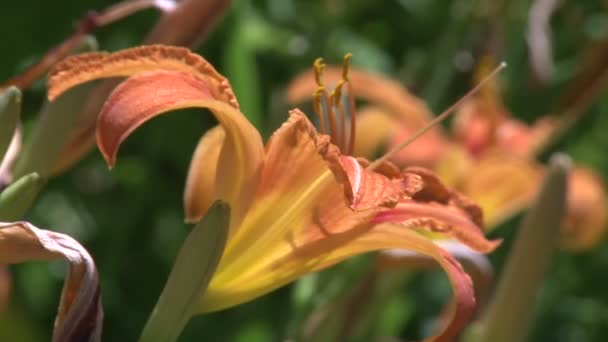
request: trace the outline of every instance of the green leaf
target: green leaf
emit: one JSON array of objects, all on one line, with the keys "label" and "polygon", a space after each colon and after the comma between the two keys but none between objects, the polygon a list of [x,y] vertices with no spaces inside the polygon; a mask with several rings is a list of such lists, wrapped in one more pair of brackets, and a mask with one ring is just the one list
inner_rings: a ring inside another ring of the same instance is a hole
[{"label": "green leaf", "polygon": [[42,187],[44,186],[45,180],[36,173],[32,173],[20,178],[5,189],[0,195],[0,221],[13,221],[20,220],[33,203]]},{"label": "green leaf", "polygon": [[216,201],[208,211],[204,218],[195,226],[186,239],[179,252],[166,284],[145,326],[139,341],[144,342],[160,341],[165,342],[176,341],[189,320],[195,312],[201,296],[206,289],[219,262],[226,243],[229,225],[230,207],[221,201]]},{"label": "green leaf", "polygon": [[519,229],[494,295],[481,321],[475,324],[467,336],[466,341],[520,342],[524,340],[527,334],[529,325],[533,318],[535,299],[543,283],[544,277],[557,243],[557,239],[566,208],[567,178],[570,167],[570,160],[566,155],[558,154],[552,157],[547,175],[536,202],[527,213]]},{"label": "green leaf", "polygon": [[4,90],[0,94],[0,162],[1,162],[10,144],[19,120],[21,109],[21,92],[17,87],[11,86]]}]

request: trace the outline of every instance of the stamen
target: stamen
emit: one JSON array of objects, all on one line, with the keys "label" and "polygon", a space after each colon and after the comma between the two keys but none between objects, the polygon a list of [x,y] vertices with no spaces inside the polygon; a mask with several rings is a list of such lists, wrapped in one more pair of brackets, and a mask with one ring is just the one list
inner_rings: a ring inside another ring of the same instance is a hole
[{"label": "stamen", "polygon": [[[344,96],[343,88],[346,84],[349,94],[352,93],[352,88],[349,81],[348,76],[350,65],[350,60],[352,57],[352,53],[348,53],[344,56],[342,68],[342,78],[338,84],[332,92],[330,96],[334,104],[334,111],[339,113],[340,117],[340,141],[339,146],[342,151],[347,154],[352,153],[351,145],[354,146],[353,122],[354,118],[350,110],[355,108],[349,96]],[[351,121],[351,131],[349,136],[348,134],[348,145],[346,140],[347,136],[346,128],[347,114],[349,112],[349,118]]]},{"label": "stamen", "polygon": [[325,66],[325,64],[322,58],[318,58],[314,61],[313,66],[313,70],[316,84],[320,87],[323,86],[322,79],[322,73]]},{"label": "stamen", "polygon": [[410,144],[423,134],[430,130],[453,113],[455,109],[459,106],[467,99],[480,90],[484,85],[486,83],[494,77],[508,65],[504,61],[482,80],[472,89],[456,102],[435,118],[424,127],[390,151],[381,157],[372,162],[366,169],[372,170],[378,167],[384,162],[392,157],[397,153]]},{"label": "stamen", "polygon": [[320,127],[320,132],[323,134],[327,134],[327,129],[325,123],[324,114],[322,108],[321,101],[322,95],[325,91],[324,87],[320,86],[319,85],[313,94],[313,109],[314,111],[317,115],[319,119]]}]

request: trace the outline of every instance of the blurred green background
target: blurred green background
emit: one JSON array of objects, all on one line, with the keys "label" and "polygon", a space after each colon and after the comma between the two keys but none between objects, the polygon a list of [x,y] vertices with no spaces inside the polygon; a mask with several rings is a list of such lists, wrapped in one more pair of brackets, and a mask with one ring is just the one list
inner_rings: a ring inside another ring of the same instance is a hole
[{"label": "blurred green background", "polygon": [[[397,78],[428,103],[436,114],[460,97],[471,86],[472,72],[479,57],[489,50],[510,64],[501,75],[505,101],[515,115],[528,122],[555,110],[563,90],[585,64],[583,60],[594,44],[608,40],[608,5],[603,0],[561,1],[550,22],[555,72],[545,85],[534,78],[526,39],[528,14],[533,1],[355,0],[237,0],[209,39],[197,50],[231,80],[244,111],[267,136],[286,116],[287,105],[282,101],[284,87],[293,76],[309,67],[316,57],[323,56],[329,62],[338,63],[346,51],[354,54],[353,64]],[[214,123],[210,116],[186,110],[181,115],[162,116],[145,125],[125,143],[116,168],[110,173],[96,150],[69,172],[51,180],[26,219],[38,226],[71,234],[85,245],[95,258],[100,273],[105,317],[103,341],[135,341],[162,288],[176,253],[190,227],[183,223],[181,197],[189,159],[201,134]],[[308,314],[346,291],[362,274],[370,259],[360,258],[239,307],[192,319],[180,341],[279,341],[295,334]],[[529,341],[607,341],[608,333],[608,244],[584,253],[557,253],[539,298],[538,316]],[[8,80],[69,35],[77,21],[87,10],[104,8],[116,1],[23,0],[0,3],[0,27],[4,43],[0,57],[0,80]],[[449,296],[449,286],[441,271],[387,276],[387,303],[370,311],[374,315],[367,332],[360,334],[359,341],[372,336],[390,336],[411,339],[426,335],[433,327],[432,322]],[[14,292],[10,306],[0,319],[0,341],[49,341],[65,270],[62,263],[30,263],[11,267],[14,278]],[[608,116],[602,115],[608,108],[608,100],[601,94],[579,123],[552,149],[568,151],[577,163],[592,166],[608,177]],[[137,44],[158,18],[157,11],[147,10],[96,32],[101,48],[112,51]],[[45,96],[43,81],[24,92],[24,121],[33,120]],[[517,218],[492,234],[507,237],[505,245],[490,257],[499,273]]]}]

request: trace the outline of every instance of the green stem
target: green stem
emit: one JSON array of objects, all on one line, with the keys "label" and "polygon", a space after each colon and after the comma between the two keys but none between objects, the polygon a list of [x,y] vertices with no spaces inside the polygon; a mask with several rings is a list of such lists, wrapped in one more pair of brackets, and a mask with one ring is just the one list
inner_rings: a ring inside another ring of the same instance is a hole
[{"label": "green stem", "polygon": [[533,318],[535,300],[542,285],[543,279],[556,246],[562,219],[565,211],[567,179],[570,162],[565,155],[554,155],[551,160],[549,170],[535,204],[529,211],[520,227],[494,295],[488,307],[481,320],[472,327],[465,341],[482,342],[486,341],[499,342],[516,342],[523,341],[527,335],[529,325]]},{"label": "green stem", "polygon": [[201,297],[205,291],[219,262],[224,249],[228,234],[230,210],[227,204],[218,201],[214,203],[200,223],[195,226],[186,239],[179,252],[164,289],[143,330],[139,342],[169,342],[176,341],[189,320],[195,312]]}]

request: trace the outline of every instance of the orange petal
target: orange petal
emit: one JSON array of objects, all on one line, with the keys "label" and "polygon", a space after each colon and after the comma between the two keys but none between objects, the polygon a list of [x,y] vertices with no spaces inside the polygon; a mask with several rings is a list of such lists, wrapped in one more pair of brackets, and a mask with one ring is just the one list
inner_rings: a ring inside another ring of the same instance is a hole
[{"label": "orange petal", "polygon": [[[109,164],[113,165],[120,145],[135,129],[148,120],[156,116],[172,110],[190,107],[197,107],[210,109],[224,129],[226,135],[218,159],[217,170],[221,170],[221,176],[215,179],[215,199],[223,199],[231,205],[233,215],[231,220],[235,225],[240,221],[251,201],[257,186],[263,161],[263,148],[260,135],[257,131],[238,110],[224,102],[215,100],[208,84],[202,79],[177,71],[157,71],[134,76],[121,83],[112,93],[104,105],[98,117],[97,134],[98,146]],[[189,184],[196,184],[195,179],[189,178]],[[191,175],[208,176],[204,174],[191,173]],[[198,161],[194,160],[193,168],[197,166]]]},{"label": "orange petal", "polygon": [[[394,155],[390,160],[402,167],[417,165],[415,166],[434,167],[443,156],[449,145],[447,140],[439,127],[430,130]],[[411,136],[415,134],[418,130],[413,127],[406,122],[402,121],[401,123],[396,123],[394,132],[391,136],[387,151],[394,148]]]},{"label": "orange petal", "polygon": [[103,313],[101,302],[98,274],[93,260],[86,250],[75,240],[68,236],[60,233],[39,229],[26,222],[16,222],[14,223],[0,223],[0,264],[10,264],[31,261],[54,260],[64,258],[69,264],[69,269],[62,293],[53,336],[53,341],[100,341]]},{"label": "orange petal", "polygon": [[500,243],[500,241],[491,241],[486,239],[480,227],[476,225],[466,213],[462,210],[453,206],[442,205],[437,203],[419,203],[409,200],[403,200],[394,208],[384,210],[376,214],[372,222],[379,223],[383,223],[387,222],[401,225],[405,228],[416,229],[429,229],[431,232],[436,233],[440,236],[445,235],[444,240],[448,237],[452,237],[474,250],[481,253],[488,253],[494,250]]},{"label": "orange petal", "polygon": [[355,255],[373,251],[389,249],[400,249],[416,252],[434,259],[446,272],[452,285],[455,306],[450,318],[438,334],[428,338],[424,341],[453,341],[466,325],[475,309],[475,299],[472,281],[459,264],[452,256],[427,238],[414,232],[395,225],[383,224],[372,227],[366,226],[359,226],[348,231],[327,236],[320,240],[297,246],[291,257],[275,265],[283,271],[301,268],[303,264],[309,266],[308,272],[317,271],[328,267]]},{"label": "orange petal", "polygon": [[601,177],[596,173],[590,169],[584,168],[575,168],[570,174],[568,183],[567,210],[566,219],[560,239],[560,243],[561,247],[571,250],[587,250],[597,245],[602,239],[606,232],[608,218],[606,214],[606,209],[608,204]]},{"label": "orange petal", "polygon": [[[400,83],[380,74],[373,74],[357,68],[351,68],[348,74],[348,78],[353,88],[354,93],[357,99],[364,99],[376,105],[384,107],[398,119],[409,123],[416,128],[420,128],[434,117],[423,101],[413,95],[403,86]],[[286,96],[289,103],[296,104],[311,100],[311,95],[317,87],[314,75],[312,71],[308,71],[298,75],[288,86]],[[330,84],[335,84],[342,79],[342,67],[328,66],[323,69],[323,79]]]},{"label": "orange petal", "polygon": [[353,155],[370,159],[374,159],[385,149],[393,133],[396,124],[396,120],[382,108],[377,106],[367,106],[357,110],[356,127],[356,137]]},{"label": "orange petal", "polygon": [[194,222],[199,221],[214,201],[217,167],[220,154],[226,135],[222,126],[216,126],[205,133],[201,138],[193,155],[190,165],[187,178],[184,195],[185,216],[188,221]]},{"label": "orange petal", "polygon": [[165,70],[178,71],[192,75],[202,80],[206,85],[207,90],[215,99],[223,101],[238,109],[238,103],[227,79],[217,72],[213,66],[200,56],[185,48],[160,45],[149,45],[122,50],[114,53],[97,52],[81,54],[67,58],[56,64],[50,72],[48,82],[48,97],[52,100],[70,88],[83,83],[97,79],[115,77],[125,77],[151,71]]},{"label": "orange petal", "polygon": [[[478,305],[478,313],[489,296],[494,276],[494,271],[488,258],[483,254],[474,251],[459,242],[451,240],[444,241],[436,241],[436,244],[447,251],[448,253],[462,264],[465,270],[472,278],[475,288],[475,292]],[[380,271],[395,269],[403,269],[401,270],[435,267],[436,263],[432,259],[425,255],[410,251],[395,249],[382,251],[377,259],[377,266]],[[454,304],[452,302],[441,311],[448,312],[448,308]]]}]

